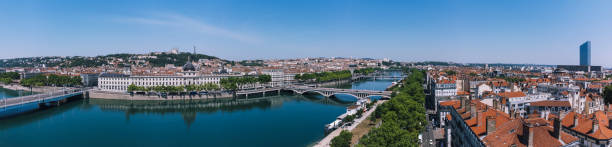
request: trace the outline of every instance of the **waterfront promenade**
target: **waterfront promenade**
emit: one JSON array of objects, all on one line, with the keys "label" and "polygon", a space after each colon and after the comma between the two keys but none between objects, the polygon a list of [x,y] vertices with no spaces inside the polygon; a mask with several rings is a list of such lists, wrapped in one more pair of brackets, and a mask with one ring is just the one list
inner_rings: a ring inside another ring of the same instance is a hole
[{"label": "waterfront promenade", "polygon": [[385,102],[387,100],[380,100],[369,110],[364,113],[363,113],[361,118],[356,118],[354,121],[353,125],[345,127],[342,127],[335,130],[330,133],[324,138],[315,145],[313,146],[316,147],[326,147],[330,146],[331,142],[332,139],[340,134],[342,130],[352,131],[354,129],[362,122],[366,119],[376,110],[377,106]]},{"label": "waterfront promenade", "polygon": [[170,95],[165,97],[165,98],[155,94],[146,95],[138,94],[131,95],[127,93],[117,92],[112,92],[96,90],[91,90],[90,93],[90,98],[103,99],[127,100],[174,100],[195,99],[204,99],[225,98],[232,98],[232,94],[228,93],[220,93],[222,92],[212,94],[192,95],[191,96],[187,95],[179,96],[181,95]]}]

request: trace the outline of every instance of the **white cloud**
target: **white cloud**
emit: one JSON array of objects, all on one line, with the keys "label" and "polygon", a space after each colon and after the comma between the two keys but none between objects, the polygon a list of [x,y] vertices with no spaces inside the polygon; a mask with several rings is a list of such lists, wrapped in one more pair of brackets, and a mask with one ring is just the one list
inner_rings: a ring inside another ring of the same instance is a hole
[{"label": "white cloud", "polygon": [[219,27],[211,25],[193,18],[178,14],[160,13],[161,14],[156,14],[149,17],[139,17],[121,18],[116,20],[121,22],[132,23],[136,23],[149,25],[153,25],[168,26],[195,31],[201,33],[229,38],[243,42],[250,43],[257,43],[261,41],[259,39],[245,34],[243,34]]}]

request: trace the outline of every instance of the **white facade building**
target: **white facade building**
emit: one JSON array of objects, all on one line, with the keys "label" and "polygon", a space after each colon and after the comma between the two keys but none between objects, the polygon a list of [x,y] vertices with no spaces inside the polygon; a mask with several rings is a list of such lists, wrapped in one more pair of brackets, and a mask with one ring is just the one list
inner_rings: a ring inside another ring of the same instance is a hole
[{"label": "white facade building", "polygon": [[196,71],[194,66],[189,62],[183,66],[184,72],[175,75],[159,76],[144,76],[124,74],[104,73],[100,74],[98,78],[98,88],[103,91],[122,92],[126,92],[129,85],[133,84],[137,86],[149,87],[160,86],[176,86],[195,85],[199,85],[209,83],[220,84],[220,79],[235,76],[241,76],[239,75],[231,75],[227,74],[213,75],[215,74],[207,75],[201,75]]},{"label": "white facade building", "polygon": [[440,82],[436,83],[435,92],[435,96],[438,97],[445,97],[456,96],[457,94],[457,87],[455,82],[453,81],[442,81],[444,82]]},{"label": "white facade building", "polygon": [[114,74],[104,73],[99,76],[98,81],[98,88],[103,91],[126,92],[129,85],[133,84],[137,86],[149,87],[160,86],[176,86],[195,85],[199,85],[209,83],[219,84],[221,79],[233,76],[240,76],[238,75],[199,75],[196,73],[185,73],[181,75],[161,76],[134,76],[122,74]]},{"label": "white facade building", "polygon": [[284,71],[281,69],[264,69],[262,72],[262,74],[266,75],[270,75],[271,76],[271,80],[270,85],[273,86],[280,86],[284,85],[285,77]]}]

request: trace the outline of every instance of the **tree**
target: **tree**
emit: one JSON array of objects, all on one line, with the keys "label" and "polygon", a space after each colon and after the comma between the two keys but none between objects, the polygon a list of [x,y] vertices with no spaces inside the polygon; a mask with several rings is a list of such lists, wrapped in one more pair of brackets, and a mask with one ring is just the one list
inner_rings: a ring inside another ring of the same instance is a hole
[{"label": "tree", "polygon": [[12,80],[11,78],[0,78],[0,82],[1,82],[5,84],[9,84],[13,81]]},{"label": "tree", "polygon": [[351,141],[353,134],[350,132],[346,130],[343,130],[340,134],[332,139],[331,142],[330,146],[333,147],[350,147]]},{"label": "tree", "polygon": [[6,78],[10,79],[15,80],[19,79],[20,77],[19,73],[15,72],[8,72],[4,73],[0,73],[0,78]]},{"label": "tree", "polygon": [[612,85],[608,85],[610,86],[606,86],[604,89],[603,94],[604,100],[606,104],[611,104],[612,102]]},{"label": "tree", "polygon": [[456,74],[456,72],[452,70],[447,70],[443,71],[448,75],[451,76]]},{"label": "tree", "polygon": [[220,80],[221,86],[224,88],[222,89],[230,90],[234,91],[238,89],[237,81],[238,79],[234,77],[228,77],[230,78],[225,78]]},{"label": "tree", "polygon": [[[271,82],[271,76],[269,75],[259,75],[257,79],[259,83],[262,83],[263,84]],[[297,74],[296,76],[298,76]]]},{"label": "tree", "polygon": [[164,86],[155,86],[152,88],[157,94],[159,98],[161,96],[161,92],[164,92],[165,89]]},{"label": "tree", "polygon": [[144,87],[144,91],[148,92],[147,93],[147,95],[148,97],[153,90],[153,87]]},{"label": "tree", "polygon": [[415,69],[409,70],[411,74],[402,81],[398,87],[393,89],[392,99],[379,106],[375,111],[372,120],[376,118],[381,118],[383,124],[378,128],[374,128],[365,136],[361,138],[359,146],[417,146],[418,135],[425,127],[426,121],[425,108],[423,107],[425,94],[421,85],[424,81],[425,72]]},{"label": "tree", "polygon": [[470,75],[469,76],[473,77],[477,76],[477,74],[473,72],[472,72],[468,74]]},{"label": "tree", "polygon": [[130,93],[134,92],[134,91],[138,90],[138,87],[136,85],[132,84],[131,84],[127,87],[127,91]]},{"label": "tree", "polygon": [[184,87],[184,88],[189,95],[191,96],[192,94],[192,92],[197,91],[197,87],[199,86],[195,85],[187,85],[185,86]]},{"label": "tree", "polygon": [[378,128],[374,128],[366,135],[361,139],[358,146],[368,146],[403,147],[418,147],[418,132],[410,132],[406,130],[400,129],[398,124],[392,123],[384,123]]}]

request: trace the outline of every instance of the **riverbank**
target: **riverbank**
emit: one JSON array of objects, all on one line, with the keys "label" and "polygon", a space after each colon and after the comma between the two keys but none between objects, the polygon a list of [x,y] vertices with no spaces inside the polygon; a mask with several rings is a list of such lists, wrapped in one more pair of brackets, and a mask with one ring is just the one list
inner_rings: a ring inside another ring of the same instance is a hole
[{"label": "riverbank", "polygon": [[226,98],[233,98],[232,94],[226,93],[217,94],[213,95],[193,95],[191,98],[189,95],[181,96],[172,96],[170,95],[165,98],[157,95],[151,94],[153,95],[142,95],[136,94],[132,95],[125,93],[111,92],[95,90],[91,90],[89,94],[90,99],[91,98],[98,99],[105,99],[126,100],[175,100],[196,99],[205,99]]},{"label": "riverbank", "polygon": [[[353,125],[349,126],[345,128],[339,128],[333,131],[326,136],[314,146],[317,147],[326,147],[330,146],[331,142],[332,139],[339,135],[342,130],[352,131],[358,126],[362,124],[360,123],[369,123],[369,121],[367,122],[363,121],[365,120],[376,110],[377,106],[387,101],[385,100],[379,100],[372,108],[364,113],[363,113],[362,117],[358,118],[355,119]],[[364,135],[363,133],[362,136]]]}]

